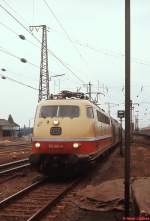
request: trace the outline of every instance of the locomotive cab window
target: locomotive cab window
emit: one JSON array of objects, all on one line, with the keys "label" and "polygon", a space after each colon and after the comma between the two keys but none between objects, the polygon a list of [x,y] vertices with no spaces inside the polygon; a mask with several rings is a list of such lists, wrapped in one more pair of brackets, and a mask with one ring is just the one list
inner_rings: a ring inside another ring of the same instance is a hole
[{"label": "locomotive cab window", "polygon": [[53,104],[52,106],[48,105],[47,106],[43,106],[41,107],[39,117],[45,118],[48,117],[52,118],[55,117],[65,117],[74,118],[79,117],[80,111],[78,106],[66,105],[54,106]]},{"label": "locomotive cab window", "polygon": [[87,117],[90,118],[94,118],[93,108],[91,107],[87,107],[86,111],[87,113]]},{"label": "locomotive cab window", "polygon": [[57,112],[58,106],[42,106],[40,110],[40,114],[39,117],[43,118],[50,117],[53,118],[51,117],[56,117],[57,116]]},{"label": "locomotive cab window", "polygon": [[65,106],[59,106],[58,117],[67,117],[74,118],[79,117],[79,107],[77,106],[65,105],[67,106],[63,105]]}]

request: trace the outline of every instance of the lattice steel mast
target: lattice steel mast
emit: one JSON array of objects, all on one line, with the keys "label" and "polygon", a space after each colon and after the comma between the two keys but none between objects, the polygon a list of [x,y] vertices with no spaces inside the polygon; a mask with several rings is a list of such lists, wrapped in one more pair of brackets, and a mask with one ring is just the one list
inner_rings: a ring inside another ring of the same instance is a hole
[{"label": "lattice steel mast", "polygon": [[48,63],[48,58],[47,41],[47,30],[46,25],[38,25],[36,26],[30,26],[31,28],[35,28],[37,30],[38,30],[37,28],[42,28],[42,40],[41,51],[41,55],[40,72],[39,89],[39,94],[38,101],[39,101],[43,100],[48,99],[49,95],[49,80]]}]

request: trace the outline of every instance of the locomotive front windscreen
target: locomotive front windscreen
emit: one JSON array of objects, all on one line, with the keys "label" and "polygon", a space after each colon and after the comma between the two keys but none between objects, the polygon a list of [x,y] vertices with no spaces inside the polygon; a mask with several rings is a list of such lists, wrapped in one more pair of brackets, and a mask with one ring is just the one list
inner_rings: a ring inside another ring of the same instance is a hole
[{"label": "locomotive front windscreen", "polygon": [[78,106],[66,105],[58,105],[60,106],[53,105],[49,106],[51,105],[41,106],[39,117],[45,118],[50,117],[50,118],[57,117],[64,117],[75,118],[79,117],[80,114],[80,110]]}]

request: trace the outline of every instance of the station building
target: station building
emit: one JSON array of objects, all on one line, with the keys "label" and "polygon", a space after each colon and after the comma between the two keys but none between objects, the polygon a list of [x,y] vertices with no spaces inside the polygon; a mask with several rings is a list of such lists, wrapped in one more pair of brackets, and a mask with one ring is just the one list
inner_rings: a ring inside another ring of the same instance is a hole
[{"label": "station building", "polygon": [[13,137],[17,136],[18,131],[19,129],[19,125],[13,121],[13,119],[11,115],[9,115],[8,120],[4,119],[0,119],[0,138]]}]

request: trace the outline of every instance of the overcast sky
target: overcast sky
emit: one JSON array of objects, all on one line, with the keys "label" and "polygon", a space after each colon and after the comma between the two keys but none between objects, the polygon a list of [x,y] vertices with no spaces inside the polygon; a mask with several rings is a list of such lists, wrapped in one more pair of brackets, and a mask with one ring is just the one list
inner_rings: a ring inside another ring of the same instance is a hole
[{"label": "overcast sky", "polygon": [[[48,29],[48,48],[68,67],[79,77],[77,78],[56,59],[49,52],[49,75],[66,74],[58,78],[51,78],[50,85],[50,92],[59,92],[59,80],[60,82],[60,90],[66,89],[76,91],[79,87],[81,91],[86,92],[86,87],[82,84],[92,83],[92,92],[98,91],[98,80],[99,82],[99,89],[105,96],[101,95],[99,102],[104,109],[108,112],[108,106],[106,103],[110,102],[110,110],[112,115],[116,118],[118,109],[124,109],[124,21],[124,1],[118,0],[60,0],[28,0],[24,1],[16,0],[0,0],[1,7],[0,12],[0,69],[4,67],[7,71],[0,71],[0,73],[14,79],[37,88],[39,84],[40,49],[40,45],[31,34],[28,33],[23,27],[29,30],[29,25],[47,25]],[[150,0],[133,0],[131,7],[131,57],[131,90],[133,103],[139,103],[139,106],[135,105],[135,114],[138,109],[139,111],[140,126],[144,126],[149,125],[150,117],[150,102],[149,98],[150,92],[150,61],[149,57],[150,45],[149,43],[150,35],[149,23],[150,19]],[[11,113],[15,121],[21,125],[28,125],[30,119],[32,123],[38,99],[38,94],[36,90],[20,85],[7,79],[4,80],[0,78],[0,118],[5,118]],[[41,40],[41,31],[33,30],[34,35]],[[59,21],[58,23],[48,8],[46,2]],[[20,62],[19,58],[26,58],[29,63],[24,63]],[[26,40],[19,39],[18,34],[24,35]],[[61,23],[67,35],[64,32],[59,23]],[[15,20],[16,18],[21,24],[21,25]],[[68,35],[71,40],[66,36]]]}]

